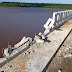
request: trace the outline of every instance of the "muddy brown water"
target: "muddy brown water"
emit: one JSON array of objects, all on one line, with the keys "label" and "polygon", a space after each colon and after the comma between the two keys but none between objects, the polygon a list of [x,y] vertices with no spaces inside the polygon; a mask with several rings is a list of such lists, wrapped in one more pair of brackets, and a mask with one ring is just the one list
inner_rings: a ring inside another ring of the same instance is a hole
[{"label": "muddy brown water", "polygon": [[55,12],[59,11],[60,10],[48,9],[34,8],[4,8],[0,7],[0,57],[4,57],[2,55],[2,49],[7,47],[8,45],[8,40],[9,42],[13,47],[16,43],[17,43],[25,36],[29,37],[27,36],[29,36],[33,38],[35,33],[43,32],[44,30],[43,24],[44,25],[50,16],[51,17],[52,17],[52,13]]}]

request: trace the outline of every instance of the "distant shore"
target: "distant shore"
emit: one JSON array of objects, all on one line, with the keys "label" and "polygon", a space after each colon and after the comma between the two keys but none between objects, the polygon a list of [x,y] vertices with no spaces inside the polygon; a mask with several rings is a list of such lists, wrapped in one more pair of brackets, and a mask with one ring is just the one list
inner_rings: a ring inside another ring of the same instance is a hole
[{"label": "distant shore", "polygon": [[26,3],[14,2],[2,2],[1,4],[0,2],[0,7],[4,7],[15,8],[44,8],[51,9],[55,9],[68,10],[72,10],[72,4],[58,4],[46,3]]}]

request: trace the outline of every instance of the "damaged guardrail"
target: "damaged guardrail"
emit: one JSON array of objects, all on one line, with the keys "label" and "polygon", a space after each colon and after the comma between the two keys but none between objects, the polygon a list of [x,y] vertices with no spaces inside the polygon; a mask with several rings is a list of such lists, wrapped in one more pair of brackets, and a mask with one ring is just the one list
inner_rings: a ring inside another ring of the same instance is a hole
[{"label": "damaged guardrail", "polygon": [[43,38],[41,39],[45,39],[46,37],[49,33],[57,28],[58,28],[70,19],[72,18],[72,10],[69,10],[65,11],[61,11],[55,12],[53,13],[53,17],[48,19],[49,20],[45,23],[47,24],[44,24],[45,31],[43,32],[45,33],[41,33],[40,31],[39,35]]}]

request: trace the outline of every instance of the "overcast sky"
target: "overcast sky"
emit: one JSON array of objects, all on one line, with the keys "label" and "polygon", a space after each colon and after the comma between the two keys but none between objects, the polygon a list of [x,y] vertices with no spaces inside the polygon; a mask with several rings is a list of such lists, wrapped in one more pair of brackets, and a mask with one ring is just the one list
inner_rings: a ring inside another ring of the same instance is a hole
[{"label": "overcast sky", "polygon": [[20,2],[33,3],[59,3],[68,4],[72,4],[72,0],[0,0],[0,2]]}]

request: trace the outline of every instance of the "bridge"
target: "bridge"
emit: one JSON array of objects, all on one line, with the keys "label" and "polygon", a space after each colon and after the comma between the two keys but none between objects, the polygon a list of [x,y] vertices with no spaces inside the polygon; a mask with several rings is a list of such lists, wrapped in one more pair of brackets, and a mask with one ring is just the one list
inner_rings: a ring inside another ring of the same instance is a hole
[{"label": "bridge", "polygon": [[[48,19],[46,23],[44,25],[45,30],[42,34],[41,31],[38,35],[37,33],[33,39],[29,37],[23,37],[23,39],[12,48],[14,49],[13,52],[9,55],[10,54],[6,54],[6,57],[0,59],[0,71],[11,72],[17,71],[18,72],[44,72],[48,71],[47,69],[50,64],[56,55],[59,51],[61,47],[68,37],[72,31],[72,10],[66,10],[68,11],[63,11],[55,12],[53,13],[53,17]],[[65,56],[71,57],[71,53],[70,51],[68,56],[68,54]]]}]

